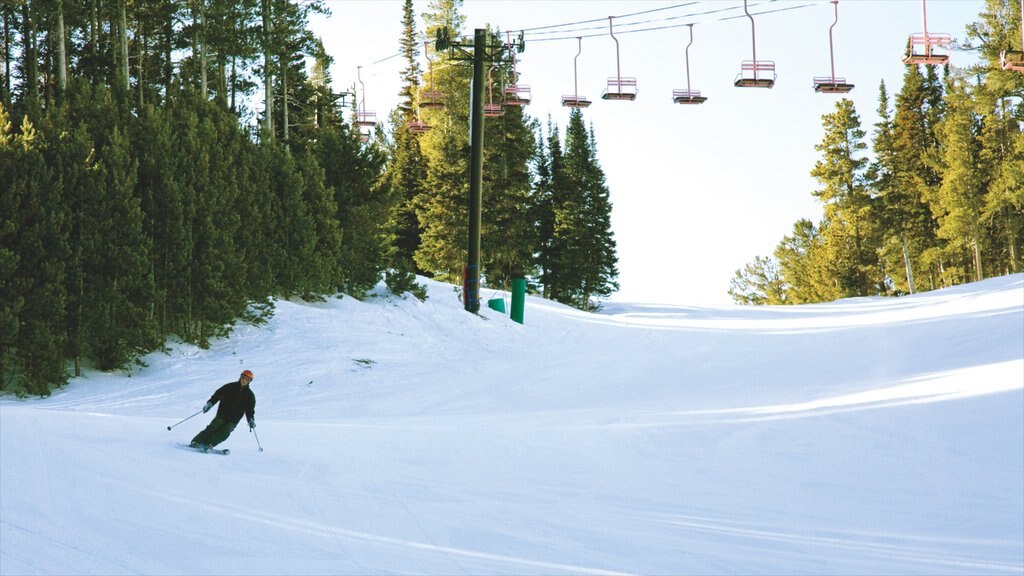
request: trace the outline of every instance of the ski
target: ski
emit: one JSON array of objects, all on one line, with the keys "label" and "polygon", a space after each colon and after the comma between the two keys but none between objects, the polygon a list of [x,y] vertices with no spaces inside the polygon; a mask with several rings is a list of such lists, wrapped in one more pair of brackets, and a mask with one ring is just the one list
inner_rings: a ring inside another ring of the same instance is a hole
[{"label": "ski", "polygon": [[178,447],[189,450],[197,452],[206,453],[210,453],[222,455],[226,455],[230,454],[230,449],[224,449],[210,448],[204,449],[185,444],[176,444]]}]

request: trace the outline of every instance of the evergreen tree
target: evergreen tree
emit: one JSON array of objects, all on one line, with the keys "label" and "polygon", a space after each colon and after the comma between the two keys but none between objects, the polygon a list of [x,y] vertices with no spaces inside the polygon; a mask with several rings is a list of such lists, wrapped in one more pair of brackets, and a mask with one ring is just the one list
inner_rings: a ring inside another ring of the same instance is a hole
[{"label": "evergreen tree", "polygon": [[990,175],[991,179],[980,217],[991,233],[992,260],[997,268],[993,273],[1015,273],[1021,271],[1022,253],[1021,243],[1024,238],[1024,184],[1024,133],[1021,129],[1018,118],[1024,117],[1024,105],[1018,105],[1016,117],[1005,100],[999,100],[999,108],[983,116],[983,123],[979,156],[983,173]]},{"label": "evergreen tree", "polygon": [[973,110],[971,94],[964,82],[953,81],[947,100],[948,104],[947,112],[938,130],[939,141],[942,147],[942,180],[937,197],[932,209],[938,223],[937,235],[941,238],[947,240],[950,257],[954,259],[966,251],[970,253],[970,264],[974,272],[968,275],[966,270],[958,276],[965,280],[969,275],[974,281],[983,279],[982,245],[986,235],[981,216],[984,205],[984,193],[988,185],[989,175],[980,169],[980,153],[977,135],[980,127]]},{"label": "evergreen tree", "polygon": [[866,159],[859,155],[868,147],[863,141],[864,133],[860,126],[860,121],[852,102],[845,98],[836,103],[835,112],[823,116],[824,139],[814,148],[823,154],[810,173],[823,187],[813,193],[824,205],[824,218],[828,225],[821,228],[823,247],[828,253],[831,266],[830,274],[841,297],[874,295],[879,292],[881,283],[876,253],[876,241],[872,221],[872,203],[865,180]]},{"label": "evergreen tree", "polygon": [[66,380],[63,362],[65,299],[64,285],[65,263],[68,253],[68,212],[61,198],[60,181],[55,178],[42,152],[46,143],[26,115],[17,134],[3,128],[11,125],[4,114],[0,113],[0,170],[4,177],[0,182],[0,233],[5,251],[0,253],[0,263],[12,273],[0,279],[0,294],[4,302],[0,318],[0,362],[4,371],[0,373],[0,386],[11,386],[31,394],[47,395],[51,385],[62,385]]},{"label": "evergreen tree", "polygon": [[430,159],[427,177],[427,189],[432,192],[416,204],[417,215],[422,228],[420,245],[414,255],[415,262],[419,268],[430,271],[434,278],[443,282],[460,282],[467,257],[468,190],[469,186],[468,169],[468,145],[451,130],[442,130],[430,136],[444,136],[442,141],[433,140],[440,148],[431,151],[436,155]]},{"label": "evergreen tree", "polygon": [[383,231],[391,200],[376,184],[383,168],[384,159],[375,147],[360,146],[358,131],[346,125],[334,125],[321,130],[315,148],[319,164],[325,170],[325,184],[332,192],[342,239],[339,266],[341,276],[337,284],[338,289],[357,297],[376,285],[386,264],[388,245]]},{"label": "evergreen tree", "polygon": [[154,290],[149,258],[149,240],[144,233],[140,199],[135,194],[137,164],[131,156],[128,143],[120,129],[114,128],[107,144],[97,150],[95,197],[86,205],[87,212],[82,217],[82,238],[88,248],[83,257],[85,292],[83,298],[89,311],[86,317],[86,331],[90,340],[90,355],[102,371],[121,368],[141,354],[153,349],[156,344],[149,314],[149,306],[153,300]]},{"label": "evergreen tree", "polygon": [[557,208],[562,204],[568,186],[559,130],[549,119],[548,126],[548,136],[542,142],[537,162],[537,172],[538,178],[535,188],[534,214],[532,219],[536,224],[538,232],[538,251],[535,259],[539,268],[539,280],[543,288],[543,297],[556,300],[555,293],[560,290],[562,269],[558,264],[563,245],[556,233]]},{"label": "evergreen tree", "polygon": [[556,187],[564,182],[565,189],[557,190],[553,204],[554,222],[553,267],[557,267],[557,282],[551,287],[551,298],[587,310],[593,306],[592,299],[609,296],[617,287],[617,258],[610,223],[611,206],[603,172],[597,162],[593,138],[584,125],[580,109],[573,109],[566,135],[566,149],[563,161],[564,179],[555,177]]},{"label": "evergreen tree", "polygon": [[821,231],[810,220],[800,219],[794,225],[792,236],[785,236],[774,252],[784,284],[787,303],[801,304],[832,301],[841,297],[838,287],[829,269],[828,255],[824,248]]},{"label": "evergreen tree", "polygon": [[412,0],[405,0],[403,7],[403,32],[400,43],[400,50],[407,64],[402,72],[401,103],[392,118],[394,141],[389,150],[389,159],[382,180],[382,192],[391,198],[392,204],[386,230],[390,246],[388,265],[399,275],[408,275],[406,282],[412,282],[411,272],[430,273],[415,266],[414,255],[420,244],[421,230],[415,207],[426,192],[424,178],[427,171],[427,163],[420,147],[420,137],[410,129],[411,123],[420,119],[418,100],[420,68],[417,59],[419,54]]},{"label": "evergreen tree", "polygon": [[4,104],[0,101],[0,390],[4,390],[14,382],[17,370],[13,360],[17,348],[22,311],[25,303],[24,286],[25,279],[17,279],[20,258],[15,244],[20,226],[19,209],[21,204],[20,191],[15,188],[22,153]]},{"label": "evergreen tree", "polygon": [[188,210],[190,202],[186,185],[181,181],[179,168],[183,163],[191,162],[191,156],[178,146],[178,137],[175,133],[173,115],[179,110],[172,107],[169,111],[146,104],[133,126],[132,140],[135,154],[139,161],[137,186],[144,218],[144,230],[150,241],[150,265],[154,280],[154,318],[159,334],[174,333],[184,335],[188,332],[182,322],[187,318],[190,305],[188,280],[191,267],[193,238]]},{"label": "evergreen tree", "polygon": [[878,190],[882,212],[881,227],[885,231],[883,242],[887,247],[885,269],[893,272],[900,268],[891,258],[898,254],[906,274],[889,276],[897,290],[912,293],[920,289],[921,278],[926,278],[925,287],[934,288],[936,255],[939,244],[935,232],[935,226],[926,200],[928,187],[936,181],[933,172],[924,161],[936,146],[927,115],[927,89],[924,78],[916,67],[908,67],[902,89],[896,99],[895,115],[890,125],[878,129],[885,131],[885,138],[876,138],[876,155],[880,164],[876,171],[885,173],[884,187]]},{"label": "evergreen tree", "polygon": [[737,304],[754,305],[778,305],[787,303],[787,295],[786,288],[778,262],[772,258],[756,256],[754,261],[736,272],[730,283],[728,293]]},{"label": "evergreen tree", "polygon": [[507,106],[503,115],[489,123],[485,136],[485,148],[484,197],[482,218],[481,245],[482,274],[490,285],[508,288],[512,278],[534,275],[533,259],[537,243],[537,231],[531,218],[532,187],[530,165],[536,152],[533,137],[536,124],[524,114],[521,106]]}]

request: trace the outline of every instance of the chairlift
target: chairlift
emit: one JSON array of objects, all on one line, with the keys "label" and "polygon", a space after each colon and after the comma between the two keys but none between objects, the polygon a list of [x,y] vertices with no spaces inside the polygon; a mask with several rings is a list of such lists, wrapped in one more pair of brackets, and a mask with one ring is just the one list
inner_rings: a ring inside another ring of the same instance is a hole
[{"label": "chairlift", "polygon": [[[504,104],[507,106],[524,106],[529,104],[531,100],[531,90],[529,85],[518,84],[519,77],[516,66],[517,59],[513,51],[512,64],[513,62],[513,76],[512,74],[513,83],[504,87]],[[507,46],[511,49],[513,45],[510,39],[510,33],[507,33],[508,42]]]},{"label": "chairlift", "polygon": [[417,134],[428,132],[432,127],[431,125],[423,121],[417,117],[416,119],[412,120],[408,123],[408,130],[410,133]]},{"label": "chairlift", "polygon": [[708,99],[702,96],[699,90],[691,90],[690,84],[689,49],[693,42],[693,24],[688,24],[690,37],[690,41],[685,50],[687,86],[685,90],[681,89],[673,90],[673,101],[678,104],[701,104]]},{"label": "chairlift", "polygon": [[574,93],[571,95],[562,95],[561,102],[563,106],[571,108],[585,108],[590,106],[592,102],[584,96],[579,95],[578,86],[577,62],[582,50],[582,37],[577,37],[579,47],[578,52],[574,59]]},{"label": "chairlift", "polygon": [[621,72],[619,48],[619,43],[614,34],[613,27],[613,17],[609,15],[609,26],[610,34],[616,45],[617,76],[609,78],[606,91],[602,94],[602,98],[606,100],[621,100],[634,101],[637,95],[637,81],[635,77],[622,77]]},{"label": "chairlift", "polygon": [[913,34],[908,38],[907,47],[903,62],[907,65],[916,65],[920,64],[931,65],[944,65],[948,63],[949,57],[949,50],[952,40],[950,34],[938,33],[929,33],[927,29],[927,21],[926,0],[922,0],[923,16],[923,33]]},{"label": "chairlift", "polygon": [[822,93],[849,93],[854,87],[854,85],[846,82],[845,78],[840,77],[836,77],[835,73],[833,39],[833,29],[838,20],[838,0],[830,0],[834,6],[835,18],[833,23],[829,29],[830,63],[831,61],[831,75],[827,77],[814,77],[814,86],[815,92]]},{"label": "chairlift", "polygon": [[500,117],[504,115],[504,110],[501,104],[493,104],[493,95],[492,72],[494,68],[493,64],[488,70],[487,82],[488,88],[488,101],[483,106],[484,117]]},{"label": "chairlift", "polygon": [[1001,52],[1000,57],[1000,62],[1002,69],[1011,71],[1024,72],[1024,0],[1021,0],[1021,23],[1022,45],[1022,50],[1006,50]]},{"label": "chairlift", "polygon": [[748,1],[744,0],[744,10],[751,23],[753,59],[741,61],[741,72],[737,76],[734,82],[735,87],[746,87],[773,88],[776,78],[774,61],[764,60],[758,61],[756,54],[756,40],[754,20],[748,10]]},{"label": "chairlift", "polygon": [[421,92],[419,107],[426,109],[443,109],[445,105],[444,103],[445,95],[444,93],[433,88],[432,74],[433,72],[433,62],[430,56],[430,42],[424,42],[425,52],[428,62],[428,85],[427,90]]},{"label": "chairlift", "polygon": [[355,126],[362,128],[372,128],[377,125],[375,111],[368,111],[365,109],[366,105],[365,85],[361,79],[361,66],[357,66],[357,78],[361,86],[362,92],[362,100],[356,111],[356,119]]}]

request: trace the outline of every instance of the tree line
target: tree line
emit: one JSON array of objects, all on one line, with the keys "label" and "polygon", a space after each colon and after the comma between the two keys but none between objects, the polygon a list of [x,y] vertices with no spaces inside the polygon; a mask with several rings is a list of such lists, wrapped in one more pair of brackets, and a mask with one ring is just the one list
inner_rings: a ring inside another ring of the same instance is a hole
[{"label": "tree line", "polygon": [[822,120],[824,136],[816,148],[822,155],[810,173],[821,186],[812,193],[823,205],[823,217],[817,222],[800,218],[768,257],[759,256],[735,273],[729,292],[735,302],[746,304],[794,304],[829,301],[847,297],[908,294],[1022,271],[1024,221],[1024,74],[1000,66],[1001,51],[1020,49],[1021,25],[1020,3],[1015,0],[987,0],[979,21],[968,25],[962,49],[979,53],[978,64],[960,69],[908,65],[900,90],[892,99],[883,81],[879,88],[877,116],[870,143],[853,103],[844,98]]},{"label": "tree line", "polygon": [[[229,332],[236,321],[262,322],[273,312],[274,297],[316,299],[340,293],[359,297],[383,278],[392,292],[425,295],[414,274],[459,282],[467,250],[469,67],[453,64],[446,53],[431,54],[437,70],[423,71],[417,62],[423,45],[410,0],[403,2],[401,48],[404,58],[402,104],[373,129],[361,131],[346,93],[331,86],[330,57],[309,29],[309,16],[327,10],[320,1],[256,0],[4,0],[0,12],[0,390],[42,395],[88,366],[103,370],[125,369],[173,337],[202,346]],[[564,140],[549,118],[546,129],[519,107],[505,107],[502,117],[486,119],[481,274],[487,284],[501,288],[513,277],[527,277],[531,290],[585,310],[616,289],[617,263],[605,177],[596,159],[596,139],[578,110],[571,114]],[[461,0],[436,0],[422,17],[428,36],[441,26],[461,35]],[[444,109],[421,110],[426,71],[444,97]],[[495,82],[514,82],[510,62],[494,62]],[[416,122],[432,126],[428,132],[410,130]]]}]

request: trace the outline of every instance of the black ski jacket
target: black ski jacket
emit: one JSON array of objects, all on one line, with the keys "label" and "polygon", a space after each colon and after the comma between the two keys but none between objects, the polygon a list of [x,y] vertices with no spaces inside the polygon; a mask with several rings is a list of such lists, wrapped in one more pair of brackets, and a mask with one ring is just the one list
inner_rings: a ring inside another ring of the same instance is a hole
[{"label": "black ski jacket", "polygon": [[243,414],[250,420],[254,419],[255,396],[250,387],[243,388],[240,382],[236,381],[221,386],[209,399],[210,404],[219,403],[216,417],[235,423],[239,422]]}]

